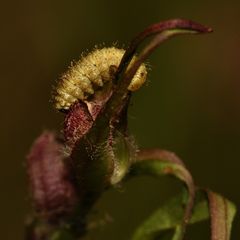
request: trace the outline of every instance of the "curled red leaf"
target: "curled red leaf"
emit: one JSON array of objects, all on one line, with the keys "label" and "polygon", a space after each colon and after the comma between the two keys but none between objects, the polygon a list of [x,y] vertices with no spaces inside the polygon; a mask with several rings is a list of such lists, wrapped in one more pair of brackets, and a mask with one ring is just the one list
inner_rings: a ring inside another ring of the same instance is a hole
[{"label": "curled red leaf", "polygon": [[[108,105],[103,113],[108,117],[114,115],[115,111],[118,109],[119,105],[126,97],[128,93],[127,89],[133,77],[141,65],[158,46],[165,41],[170,38],[177,35],[186,34],[195,34],[208,33],[212,31],[212,29],[200,24],[189,20],[181,19],[173,19],[154,24],[147,27],[144,31],[139,34],[131,41],[129,46],[126,51],[116,72],[114,81],[116,84],[115,92],[109,100]],[[148,42],[141,52],[129,69],[128,67],[135,53],[144,40],[151,36],[153,36],[152,40]]]}]

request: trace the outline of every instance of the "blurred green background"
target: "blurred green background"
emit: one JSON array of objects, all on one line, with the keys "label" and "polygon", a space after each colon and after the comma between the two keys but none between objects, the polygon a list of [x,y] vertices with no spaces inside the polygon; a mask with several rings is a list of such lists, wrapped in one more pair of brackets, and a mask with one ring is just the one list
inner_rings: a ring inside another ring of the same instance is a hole
[{"label": "blurred green background", "polygon": [[[240,164],[240,62],[240,0],[184,1],[126,1],[111,1],[107,0],[95,1],[54,1],[40,0],[31,1],[24,0],[20,1],[6,1],[1,3],[1,36],[0,40],[1,62],[1,152],[0,185],[1,189],[0,208],[0,219],[1,239],[10,240],[23,239],[24,219],[31,205],[29,199],[25,169],[25,157],[33,140],[45,129],[61,129],[64,116],[54,110],[50,101],[52,88],[59,75],[65,71],[71,60],[79,58],[81,52],[103,42],[109,45],[117,41],[120,46],[126,45],[133,36],[150,24],[162,20],[179,17],[188,18],[213,27],[215,31],[213,34],[198,36],[184,36],[171,40],[160,47],[149,60],[151,67],[148,84],[134,95],[129,116],[131,129],[140,147],[160,147],[176,152],[185,162],[199,185],[210,188],[226,196],[240,206],[239,176]],[[100,210],[95,213],[101,217],[106,215],[112,220],[107,224],[101,224],[88,239],[109,239],[124,240],[128,238],[135,227],[159,205],[179,190],[180,185],[176,180],[163,178],[158,181],[144,176],[105,194],[98,204]],[[207,239],[207,227],[201,224],[188,231],[188,239]],[[238,218],[234,225],[234,239],[240,238]]]}]

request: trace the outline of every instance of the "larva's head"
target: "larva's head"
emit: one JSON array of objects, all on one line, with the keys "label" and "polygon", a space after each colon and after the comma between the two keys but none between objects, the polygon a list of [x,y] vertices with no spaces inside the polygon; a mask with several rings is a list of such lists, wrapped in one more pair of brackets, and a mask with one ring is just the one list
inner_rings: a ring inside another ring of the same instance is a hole
[{"label": "larva's head", "polygon": [[[97,90],[103,87],[104,83],[113,80],[113,69],[117,69],[125,52],[125,49],[120,49],[113,47],[108,48],[96,49],[80,59],[75,65],[70,67],[68,71],[64,74],[57,85],[55,89],[54,100],[56,109],[61,110],[67,110],[74,103],[79,100],[85,100]],[[147,73],[146,67],[143,63],[139,68],[132,80],[128,88],[129,91],[135,91],[141,87],[144,83],[146,79]],[[131,66],[131,64],[137,57],[133,57],[132,61],[129,66]]]}]

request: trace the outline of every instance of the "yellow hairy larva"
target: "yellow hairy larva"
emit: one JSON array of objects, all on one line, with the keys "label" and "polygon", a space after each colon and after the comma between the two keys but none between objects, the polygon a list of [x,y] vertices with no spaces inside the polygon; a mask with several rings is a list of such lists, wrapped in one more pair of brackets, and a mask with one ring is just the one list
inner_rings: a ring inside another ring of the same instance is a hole
[{"label": "yellow hairy larva", "polygon": [[[78,100],[86,100],[90,95],[94,94],[95,89],[102,87],[105,82],[112,80],[112,75],[111,71],[112,67],[118,67],[123,56],[126,50],[113,47],[105,48],[100,49],[96,49],[84,57],[81,58],[77,63],[70,67],[68,71],[62,76],[55,90],[54,99],[55,107],[60,110],[68,109],[72,104]],[[145,82],[147,73],[146,67],[143,63],[139,68],[132,80],[128,88],[129,91],[134,91],[141,87],[144,82]],[[135,56],[132,61],[137,58]]]}]

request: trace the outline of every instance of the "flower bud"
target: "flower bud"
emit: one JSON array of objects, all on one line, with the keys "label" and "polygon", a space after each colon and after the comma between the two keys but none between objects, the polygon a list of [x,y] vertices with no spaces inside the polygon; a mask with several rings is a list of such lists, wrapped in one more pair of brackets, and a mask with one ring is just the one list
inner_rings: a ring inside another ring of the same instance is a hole
[{"label": "flower bud", "polygon": [[73,211],[77,202],[77,197],[72,179],[70,177],[70,170],[66,163],[66,157],[64,156],[63,147],[56,139],[55,135],[50,132],[44,132],[34,143],[28,156],[27,157],[27,167],[33,201],[36,212],[42,217],[48,220],[56,220],[58,217],[68,215]]}]

